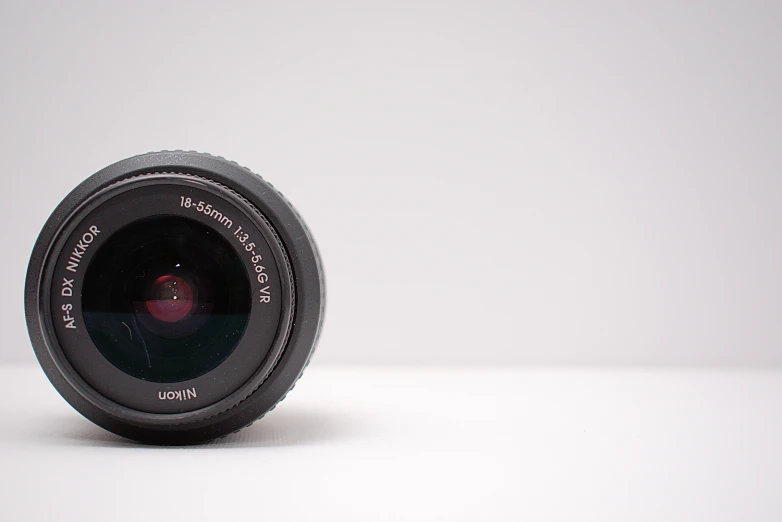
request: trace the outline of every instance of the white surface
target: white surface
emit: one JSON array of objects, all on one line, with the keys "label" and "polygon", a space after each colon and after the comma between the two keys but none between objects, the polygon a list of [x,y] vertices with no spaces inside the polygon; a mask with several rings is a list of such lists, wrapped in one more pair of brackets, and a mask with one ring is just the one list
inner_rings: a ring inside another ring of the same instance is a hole
[{"label": "white surface", "polygon": [[263,421],[223,441],[195,448],[141,447],[107,433],[84,420],[56,395],[37,368],[0,369],[0,464],[0,521],[123,521],[180,520],[361,521],[438,520],[450,522],[527,520],[588,521],[777,522],[782,519],[782,372],[729,370],[630,370],[530,369],[526,370],[370,368],[311,368],[291,395]]},{"label": "white surface", "polygon": [[196,149],[228,157],[265,176],[291,199],[311,226],[326,261],[330,312],[318,361],[378,363],[620,363],[753,364],[782,363],[782,204],[782,30],[782,2],[762,0],[719,2],[576,0],[549,2],[442,0],[231,2],[206,1],[5,1],[0,4],[0,128],[3,296],[0,302],[0,360],[33,361],[24,330],[20,299],[27,256],[45,218],[66,193],[89,174],[127,156],[163,148]]}]

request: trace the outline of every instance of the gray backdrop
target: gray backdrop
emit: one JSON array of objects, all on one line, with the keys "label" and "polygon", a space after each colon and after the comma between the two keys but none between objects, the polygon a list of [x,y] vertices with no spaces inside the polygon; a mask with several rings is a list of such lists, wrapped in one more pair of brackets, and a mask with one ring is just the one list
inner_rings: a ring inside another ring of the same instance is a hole
[{"label": "gray backdrop", "polygon": [[81,179],[115,160],[151,150],[180,148],[211,152],[232,159],[265,176],[297,205],[320,243],[327,271],[329,306],[318,362],[405,363],[782,364],[782,214],[779,207],[782,190],[782,9],[780,2],[468,2],[337,2],[324,2],[4,2],[0,8],[0,148],[2,152],[3,280],[1,361],[33,361],[21,310],[23,277],[33,240],[52,208]]}]

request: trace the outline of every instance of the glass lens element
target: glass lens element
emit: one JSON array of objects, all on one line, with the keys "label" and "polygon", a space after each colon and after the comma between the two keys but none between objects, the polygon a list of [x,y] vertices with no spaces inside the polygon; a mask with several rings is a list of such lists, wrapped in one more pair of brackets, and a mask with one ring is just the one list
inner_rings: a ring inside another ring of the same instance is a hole
[{"label": "glass lens element", "polygon": [[159,216],[135,221],[119,230],[100,247],[87,269],[83,287],[82,304],[86,328],[98,349],[117,368],[137,378],[155,382],[178,382],[203,375],[223,362],[239,343],[247,326],[251,304],[251,288],[247,272],[238,254],[224,237],[208,226],[192,219],[174,216]]}]

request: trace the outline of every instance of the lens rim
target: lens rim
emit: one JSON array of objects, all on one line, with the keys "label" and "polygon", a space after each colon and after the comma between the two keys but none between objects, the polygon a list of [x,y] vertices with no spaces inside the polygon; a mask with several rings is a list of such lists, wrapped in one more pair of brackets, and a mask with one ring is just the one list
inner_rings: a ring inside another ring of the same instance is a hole
[{"label": "lens rim", "polygon": [[[45,225],[33,250],[26,285],[26,307],[29,333],[37,356],[45,372],[59,392],[80,412],[94,422],[118,434],[141,441],[163,444],[183,444],[200,442],[240,429],[273,407],[294,384],[310,359],[321,330],[325,301],[325,288],[321,261],[314,242],[304,222],[283,196],[270,185],[248,170],[224,159],[194,152],[160,152],[146,154],[118,162],[100,171],[81,184],[59,205]],[[258,383],[249,381],[236,392],[219,402],[198,410],[172,414],[147,413],[125,407],[107,399],[85,383],[58,353],[57,339],[47,335],[41,308],[42,290],[49,286],[51,274],[45,274],[52,243],[63,226],[83,203],[107,187],[123,180],[158,171],[165,171],[200,177],[224,186],[254,207],[267,220],[289,256],[292,280],[296,290],[294,317],[285,347],[270,373]]]}]

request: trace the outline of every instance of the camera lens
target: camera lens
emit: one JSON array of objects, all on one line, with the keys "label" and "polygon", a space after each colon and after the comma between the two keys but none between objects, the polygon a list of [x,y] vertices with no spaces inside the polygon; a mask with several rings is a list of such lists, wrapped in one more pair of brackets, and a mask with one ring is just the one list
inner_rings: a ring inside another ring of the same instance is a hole
[{"label": "camera lens", "polygon": [[123,436],[150,443],[183,444],[202,442],[238,430],[273,408],[293,386],[311,357],[320,331],[324,304],[323,272],[315,244],[299,215],[273,187],[248,170],[220,158],[192,152],[162,152],[133,157],[110,166],[87,179],[60,204],[42,230],[30,259],[25,297],[29,333],[37,356],[54,387],[81,413],[100,426]]}]

